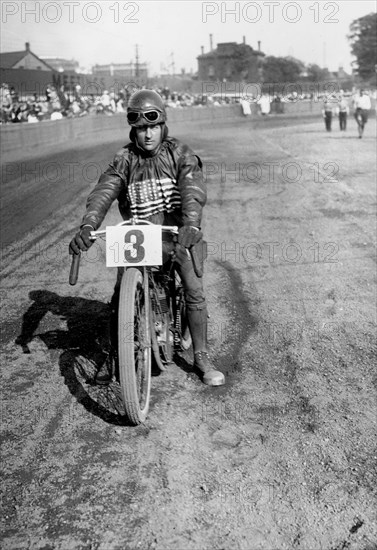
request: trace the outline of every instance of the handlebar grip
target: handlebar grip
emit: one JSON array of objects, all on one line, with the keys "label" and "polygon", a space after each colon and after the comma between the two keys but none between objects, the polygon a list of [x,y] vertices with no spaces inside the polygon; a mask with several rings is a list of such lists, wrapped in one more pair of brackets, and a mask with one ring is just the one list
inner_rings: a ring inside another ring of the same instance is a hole
[{"label": "handlebar grip", "polygon": [[197,276],[197,277],[202,278],[203,276],[203,271],[202,269],[200,260],[199,260],[195,246],[191,246],[190,251],[191,258],[193,263],[194,270]]},{"label": "handlebar grip", "polygon": [[76,285],[78,278],[79,269],[81,253],[77,254],[73,254],[72,259],[70,272],[69,279],[69,284],[73,286],[74,285]]}]

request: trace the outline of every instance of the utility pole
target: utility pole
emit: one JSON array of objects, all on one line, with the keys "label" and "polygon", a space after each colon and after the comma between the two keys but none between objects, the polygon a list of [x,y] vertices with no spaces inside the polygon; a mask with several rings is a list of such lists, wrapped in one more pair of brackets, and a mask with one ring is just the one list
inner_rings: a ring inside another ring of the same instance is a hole
[{"label": "utility pole", "polygon": [[135,76],[138,77],[139,77],[139,53],[138,46],[136,43],[135,50]]}]

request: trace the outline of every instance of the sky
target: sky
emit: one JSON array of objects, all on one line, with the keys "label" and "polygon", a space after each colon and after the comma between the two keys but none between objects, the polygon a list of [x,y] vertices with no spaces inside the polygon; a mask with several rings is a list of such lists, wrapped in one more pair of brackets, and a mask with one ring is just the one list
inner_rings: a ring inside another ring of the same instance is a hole
[{"label": "sky", "polygon": [[256,49],[260,40],[262,50],[266,55],[295,57],[307,64],[315,63],[330,70],[337,70],[341,65],[347,72],[351,71],[352,56],[347,38],[350,24],[353,20],[376,11],[376,2],[361,0],[316,1],[308,0],[293,2],[266,1],[250,2],[218,2],[158,0],[129,2],[112,0],[92,1],[80,0],[40,1],[12,1],[2,0],[1,29],[1,51],[19,51],[25,49],[25,42],[29,42],[31,50],[39,57],[53,56],[77,60],[81,68],[89,70],[92,65],[135,61],[136,44],[138,48],[140,62],[147,62],[150,75],[162,72],[172,72],[174,63],[175,71],[197,72],[197,58],[203,45],[205,54],[210,50],[210,34],[212,34],[214,47],[220,42],[242,42],[244,35],[246,43]]}]

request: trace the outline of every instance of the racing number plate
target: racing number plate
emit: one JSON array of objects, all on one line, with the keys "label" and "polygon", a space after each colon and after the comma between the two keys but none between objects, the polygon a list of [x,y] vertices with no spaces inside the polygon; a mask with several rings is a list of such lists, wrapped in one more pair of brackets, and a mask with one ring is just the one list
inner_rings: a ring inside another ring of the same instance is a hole
[{"label": "racing number plate", "polygon": [[125,267],[155,265],[162,265],[162,229],[160,225],[146,226],[112,226],[106,228],[106,263],[107,267]]}]

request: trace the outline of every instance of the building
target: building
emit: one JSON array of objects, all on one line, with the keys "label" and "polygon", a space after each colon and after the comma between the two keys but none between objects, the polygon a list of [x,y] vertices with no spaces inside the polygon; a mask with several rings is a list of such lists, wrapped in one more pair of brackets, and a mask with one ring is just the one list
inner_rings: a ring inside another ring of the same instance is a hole
[{"label": "building", "polygon": [[0,79],[1,83],[5,83],[15,90],[16,94],[19,98],[25,98],[36,94],[40,96],[44,94],[46,87],[52,83],[56,73],[51,66],[36,55],[30,49],[30,44],[27,42],[23,51],[9,52],[4,52],[0,54]]},{"label": "building", "polygon": [[103,65],[99,65],[97,64],[92,67],[92,72],[94,76],[101,77],[111,77],[115,79],[124,80],[131,80],[136,78],[143,79],[148,79],[148,71],[146,63],[137,63],[131,62],[129,63],[114,63]]},{"label": "building", "polygon": [[79,72],[79,62],[73,59],[69,60],[62,58],[56,57],[44,56],[40,58],[56,71],[61,72],[66,72],[64,71],[73,72]]},{"label": "building", "polygon": [[0,65],[1,69],[16,69],[35,70],[46,71],[53,72],[53,67],[30,51],[30,46],[29,42],[25,42],[25,50],[17,52],[6,52],[0,53]]},{"label": "building", "polygon": [[30,45],[27,41],[24,51],[16,52],[6,52],[0,54],[0,81],[14,88],[21,99],[35,94],[43,96],[47,87],[52,86],[58,89],[63,86],[67,92],[72,93],[77,85],[81,86],[84,95],[101,95],[105,89],[114,91],[118,93],[128,82],[135,82],[140,85],[147,84],[147,63],[135,63],[96,65],[92,75],[78,72],[79,62],[56,57],[39,57],[30,51]]},{"label": "building", "polygon": [[218,43],[216,49],[212,49],[212,35],[210,35],[210,51],[205,54],[202,46],[202,53],[197,57],[198,63],[198,80],[205,81],[226,81],[233,82],[248,81],[250,82],[259,80],[262,62],[261,61],[265,54],[260,49],[260,42],[258,42],[258,50],[254,50],[251,46],[247,45],[244,36],[242,45],[235,42]]}]

